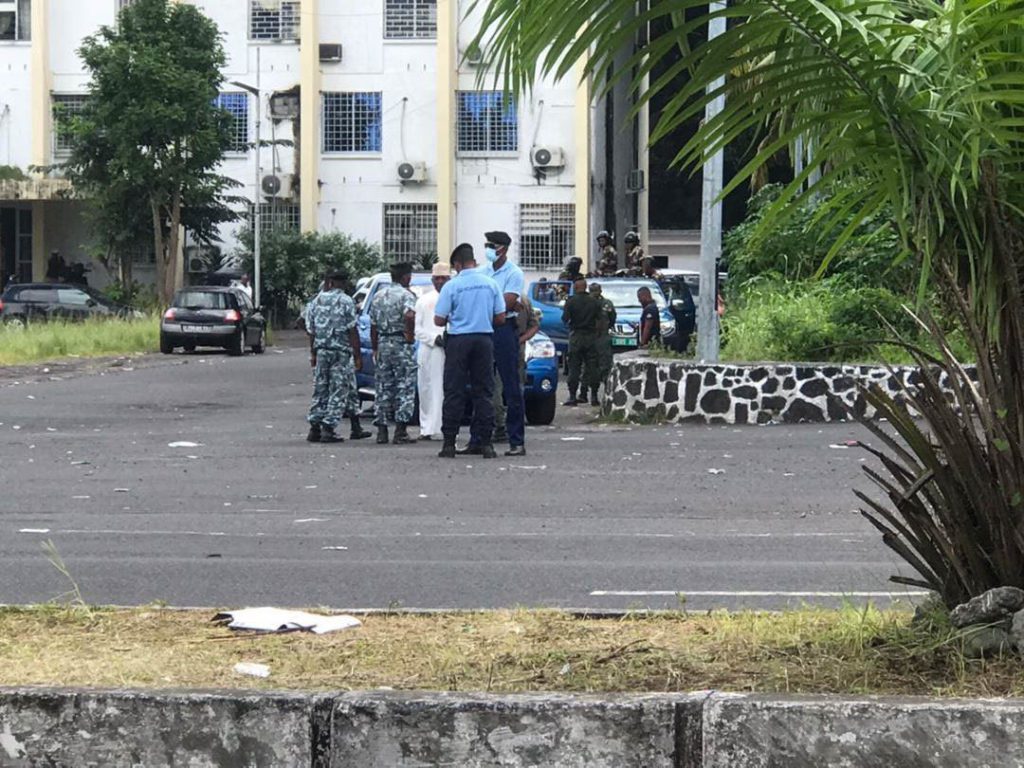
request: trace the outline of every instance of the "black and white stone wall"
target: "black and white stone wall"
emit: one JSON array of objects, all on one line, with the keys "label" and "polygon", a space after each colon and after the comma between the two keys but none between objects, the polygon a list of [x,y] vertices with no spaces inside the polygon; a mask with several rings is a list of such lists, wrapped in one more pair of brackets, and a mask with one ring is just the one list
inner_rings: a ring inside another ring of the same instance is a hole
[{"label": "black and white stone wall", "polygon": [[894,372],[881,366],[809,364],[727,364],[711,365],[649,358],[639,355],[617,357],[603,409],[605,416],[636,422],[662,421],[681,422],[694,420],[711,423],[752,424],[845,421],[851,417],[838,401],[847,404],[859,415],[874,417],[874,411],[857,389],[857,382],[876,384],[894,394],[902,391],[902,385],[917,383],[921,373],[914,367],[897,368]]}]

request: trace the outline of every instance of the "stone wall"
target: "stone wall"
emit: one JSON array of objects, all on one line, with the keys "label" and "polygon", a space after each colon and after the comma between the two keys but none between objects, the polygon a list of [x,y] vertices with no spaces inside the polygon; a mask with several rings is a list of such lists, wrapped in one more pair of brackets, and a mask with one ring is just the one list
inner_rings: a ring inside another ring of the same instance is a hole
[{"label": "stone wall", "polygon": [[656,421],[678,422],[695,421],[732,424],[807,423],[850,420],[843,403],[859,415],[874,416],[874,412],[857,389],[858,382],[877,385],[895,395],[901,392],[904,386],[919,381],[921,373],[914,367],[900,367],[890,371],[887,367],[861,365],[795,364],[728,364],[712,365],[652,358],[640,353],[620,356],[616,360],[603,406],[604,416],[641,423]]},{"label": "stone wall", "polygon": [[1024,701],[760,696],[711,693],[621,696],[421,694],[392,692],[325,694],[230,692],[159,692],[0,688],[0,767],[101,767],[226,766],[310,768],[407,768],[450,764],[462,768],[526,768],[536,766],[603,768],[948,768],[1024,765]]}]

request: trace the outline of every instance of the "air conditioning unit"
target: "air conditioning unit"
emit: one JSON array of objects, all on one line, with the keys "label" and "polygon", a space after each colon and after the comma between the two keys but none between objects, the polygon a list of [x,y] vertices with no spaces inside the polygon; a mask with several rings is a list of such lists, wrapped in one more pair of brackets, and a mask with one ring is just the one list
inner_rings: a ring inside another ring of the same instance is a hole
[{"label": "air conditioning unit", "polygon": [[404,162],[398,165],[397,172],[399,180],[403,183],[421,183],[427,180],[427,167],[425,163],[419,162]]},{"label": "air conditioning unit", "polygon": [[342,61],[343,49],[341,43],[319,43],[319,60],[322,62],[336,63]]},{"label": "air conditioning unit", "polygon": [[195,245],[191,245],[184,248],[184,254],[188,273],[193,274],[207,274],[212,270],[219,260],[220,256],[218,250],[210,247]]},{"label": "air conditioning unit", "polygon": [[462,60],[467,66],[474,67],[484,66],[485,61],[485,50],[481,47],[477,45],[469,45],[462,53]]},{"label": "air conditioning unit", "polygon": [[637,194],[645,190],[646,186],[645,174],[643,169],[635,169],[630,171],[627,177],[626,190],[627,194]]},{"label": "air conditioning unit", "polygon": [[534,167],[538,169],[557,169],[565,167],[565,153],[563,149],[555,147],[538,146],[533,148],[531,152],[531,161]]},{"label": "air conditioning unit", "polygon": [[263,177],[261,184],[262,191],[267,197],[286,198],[291,198],[294,193],[294,176],[291,174],[281,174],[279,175],[268,175]]}]

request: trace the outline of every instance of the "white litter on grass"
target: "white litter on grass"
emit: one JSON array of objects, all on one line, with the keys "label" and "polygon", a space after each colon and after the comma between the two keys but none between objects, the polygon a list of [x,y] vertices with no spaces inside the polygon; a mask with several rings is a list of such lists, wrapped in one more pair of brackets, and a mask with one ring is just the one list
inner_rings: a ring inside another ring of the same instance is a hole
[{"label": "white litter on grass", "polygon": [[321,549],[324,551],[348,551],[348,547],[344,546],[323,546]]},{"label": "white litter on grass", "polygon": [[235,673],[261,678],[269,678],[270,674],[270,668],[266,665],[254,663],[240,662],[233,667]]},{"label": "white litter on grass", "polygon": [[221,612],[214,616],[213,620],[227,625],[230,629],[254,631],[277,632],[300,630],[309,631],[319,635],[361,626],[361,622],[353,616],[344,614],[331,616],[266,607]]},{"label": "white litter on grass", "polygon": [[174,442],[168,443],[168,447],[173,448],[192,448],[201,447],[202,444],[194,442],[188,441],[176,441]]},{"label": "white litter on grass", "polygon": [[294,520],[295,524],[309,523],[318,522],[327,522],[327,519],[321,518],[305,518],[301,519]]},{"label": "white litter on grass", "polygon": [[562,437],[560,441],[567,442],[581,442],[586,439],[583,437]]},{"label": "white litter on grass", "polygon": [[22,534],[45,534],[50,532],[50,528],[25,528],[17,531]]},{"label": "white litter on grass", "polygon": [[714,475],[718,475],[725,474],[727,470],[715,468],[708,469],[708,474]]}]

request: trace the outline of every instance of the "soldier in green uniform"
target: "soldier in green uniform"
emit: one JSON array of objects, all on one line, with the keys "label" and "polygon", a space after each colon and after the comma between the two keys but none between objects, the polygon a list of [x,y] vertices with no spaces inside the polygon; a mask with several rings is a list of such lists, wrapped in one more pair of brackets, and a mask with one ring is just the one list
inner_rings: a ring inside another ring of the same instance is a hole
[{"label": "soldier in green uniform", "polygon": [[616,250],[612,243],[610,234],[606,231],[601,231],[597,237],[597,242],[601,253],[597,268],[597,274],[600,276],[614,276],[619,270],[618,255]]},{"label": "soldier in green uniform", "polygon": [[335,431],[343,413],[351,420],[351,439],[362,439],[370,435],[361,428],[359,420],[359,399],[355,372],[361,369],[361,357],[354,302],[341,290],[348,277],[342,272],[333,272],[325,277],[323,289],[308,305],[306,311],[306,326],[310,341],[311,364],[315,372],[314,392],[308,415],[309,429],[307,440],[311,442],[334,443],[344,440]]},{"label": "soldier in green uniform", "polygon": [[409,264],[396,264],[390,269],[392,282],[377,293],[370,308],[371,342],[376,362],[375,379],[375,423],[378,429],[377,444],[389,443],[388,420],[393,417],[396,424],[394,444],[411,443],[412,439],[406,429],[414,415],[417,380],[417,366],[414,353],[415,309],[416,298],[409,288],[413,267]]},{"label": "soldier in green uniform", "polygon": [[600,366],[597,336],[599,320],[603,312],[600,302],[587,291],[587,280],[581,276],[575,282],[573,295],[567,300],[563,310],[562,320],[570,329],[569,346],[569,370],[568,377],[569,399],[564,406],[578,406],[577,394],[582,381],[583,387],[582,395],[585,402],[588,390],[593,401],[597,401],[597,392],[600,382]]},{"label": "soldier in green uniform", "polygon": [[[601,285],[594,283],[589,286],[589,292],[599,301],[602,311],[597,322],[597,343],[600,373],[599,377],[605,384],[607,391],[607,380],[613,364],[613,352],[610,331],[614,326],[617,316],[615,308],[611,301],[603,297]],[[590,404],[594,405],[600,405],[593,397]]]},{"label": "soldier in green uniform", "polygon": [[626,261],[626,271],[629,276],[641,276],[643,272],[642,267],[642,262],[645,257],[645,252],[640,243],[639,235],[635,232],[628,232],[624,238],[627,250]]}]

